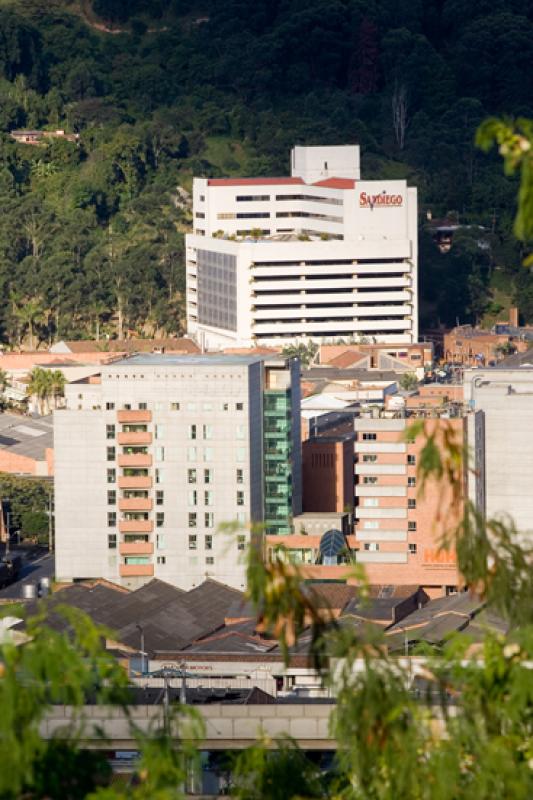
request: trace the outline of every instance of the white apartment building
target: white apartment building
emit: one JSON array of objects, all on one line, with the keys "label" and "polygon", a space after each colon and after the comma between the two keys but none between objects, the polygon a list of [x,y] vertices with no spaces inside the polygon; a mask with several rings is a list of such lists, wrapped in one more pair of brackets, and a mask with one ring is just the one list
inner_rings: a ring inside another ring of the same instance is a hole
[{"label": "white apartment building", "polygon": [[[290,517],[301,512],[300,402],[298,359],[268,359],[255,356],[183,356],[144,354],[103,366],[101,375],[66,386],[66,408],[55,412],[55,475],[56,575],[59,582],[101,577],[133,589],[154,577],[188,590],[210,577],[240,589],[245,588],[245,551],[251,535],[250,523],[261,523],[269,534],[290,533]],[[230,534],[220,530],[221,524],[234,522],[237,528]]]},{"label": "white apartment building", "polygon": [[376,342],[412,343],[417,341],[417,192],[403,180],[365,181],[360,179],[359,146],[294,147],[291,156],[291,176],[278,178],[194,179],[193,192],[194,232],[186,237],[187,317],[188,332],[209,350],[233,346],[276,345],[309,340],[322,341],[365,337]]},{"label": "white apartment building", "polygon": [[503,367],[465,370],[464,377],[465,401],[474,413],[470,417],[468,444],[471,458],[472,478],[470,485],[470,499],[481,513],[489,518],[500,517],[512,521],[519,532],[526,535],[526,541],[530,542],[533,529],[533,369],[530,365],[511,368]]}]

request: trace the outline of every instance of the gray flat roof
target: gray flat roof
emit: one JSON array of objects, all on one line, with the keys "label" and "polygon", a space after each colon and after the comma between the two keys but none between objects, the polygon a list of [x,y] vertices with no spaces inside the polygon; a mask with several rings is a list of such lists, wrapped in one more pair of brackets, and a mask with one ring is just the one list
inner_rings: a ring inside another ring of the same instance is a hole
[{"label": "gray flat roof", "polygon": [[163,354],[142,353],[127,358],[121,359],[107,366],[110,370],[118,366],[182,366],[186,367],[197,366],[231,366],[248,365],[263,361],[268,360],[270,356],[259,355],[218,354],[188,355]]},{"label": "gray flat roof", "polygon": [[31,458],[37,461],[44,461],[46,457],[46,448],[53,448],[53,419],[51,414],[37,419],[27,416],[20,416],[3,412],[0,416],[0,449]]}]

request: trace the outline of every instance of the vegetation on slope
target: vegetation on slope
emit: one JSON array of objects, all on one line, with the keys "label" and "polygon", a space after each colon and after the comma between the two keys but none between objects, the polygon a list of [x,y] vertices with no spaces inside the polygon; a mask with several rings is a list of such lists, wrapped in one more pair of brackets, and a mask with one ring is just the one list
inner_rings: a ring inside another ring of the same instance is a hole
[{"label": "vegetation on slope", "polygon": [[[521,266],[524,247],[511,240],[516,190],[516,179],[502,176],[495,157],[475,150],[474,131],[487,114],[533,115],[533,4],[511,0],[471,3],[461,0],[402,3],[397,0],[257,0],[253,3],[180,0],[86,0],[43,3],[2,0],[0,11],[0,289],[5,300],[0,312],[0,338],[16,346],[33,330],[44,342],[59,337],[182,332],[183,319],[183,234],[190,222],[190,211],[175,186],[190,188],[192,174],[267,174],[287,172],[288,151],[294,143],[361,143],[365,177],[407,177],[419,187],[421,222],[453,212],[463,222],[484,227],[464,231],[449,256],[442,256],[423,233],[421,275],[423,325],[480,319],[494,311],[494,289],[503,305],[518,297],[525,320],[533,321],[533,278]],[[15,128],[63,129],[81,133],[80,145],[53,139],[43,146],[17,145],[8,134]]]}]

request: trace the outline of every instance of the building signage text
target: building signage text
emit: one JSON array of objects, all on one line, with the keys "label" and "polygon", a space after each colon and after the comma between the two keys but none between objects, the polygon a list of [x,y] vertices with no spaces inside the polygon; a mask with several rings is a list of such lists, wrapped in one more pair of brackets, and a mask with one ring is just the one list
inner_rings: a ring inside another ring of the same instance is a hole
[{"label": "building signage text", "polygon": [[363,208],[386,207],[400,207],[403,203],[403,196],[398,194],[389,194],[385,191],[379,194],[371,195],[363,191],[360,193],[359,200],[359,205]]}]

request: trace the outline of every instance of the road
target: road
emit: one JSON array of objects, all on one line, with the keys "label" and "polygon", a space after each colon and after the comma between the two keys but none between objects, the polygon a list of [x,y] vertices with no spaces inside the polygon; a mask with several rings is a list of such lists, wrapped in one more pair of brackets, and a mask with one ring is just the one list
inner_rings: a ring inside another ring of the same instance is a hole
[{"label": "road", "polygon": [[[0,601],[4,601],[10,599],[17,600],[23,598],[23,586],[34,583],[36,586],[40,580],[46,577],[52,579],[55,571],[55,558],[53,553],[47,553],[34,560],[26,561],[23,566],[20,577],[17,581],[0,591]],[[18,554],[15,550],[14,555]]]}]

